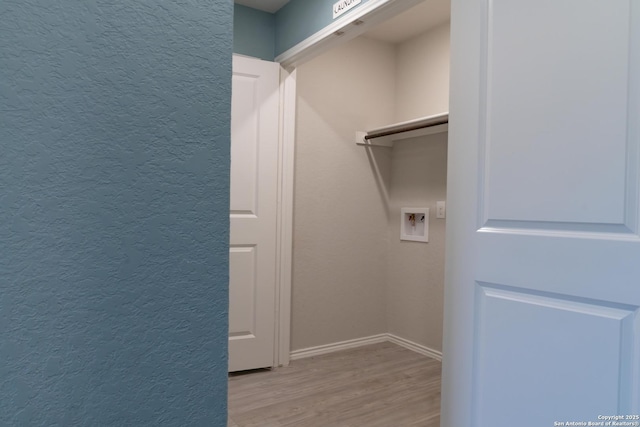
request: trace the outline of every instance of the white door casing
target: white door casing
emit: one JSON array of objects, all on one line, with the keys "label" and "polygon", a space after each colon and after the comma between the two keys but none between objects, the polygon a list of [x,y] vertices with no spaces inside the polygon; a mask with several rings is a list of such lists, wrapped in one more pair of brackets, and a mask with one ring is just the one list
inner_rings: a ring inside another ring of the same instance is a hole
[{"label": "white door casing", "polygon": [[633,0],[452,0],[451,86],[450,103],[447,236],[442,425],[464,427],[553,426],[556,421],[603,421],[597,417],[640,414],[640,229],[639,225],[640,107],[640,2]]},{"label": "white door casing", "polygon": [[281,67],[280,72],[280,137],[278,175],[278,219],[277,252],[276,317],[277,325],[275,366],[287,366],[290,360],[291,304],[292,282],[293,228],[294,169],[295,153],[296,78],[297,74],[295,69],[288,71]]},{"label": "white door casing", "polygon": [[274,366],[276,311],[276,275],[278,171],[279,131],[279,64],[245,57],[233,56],[231,142],[230,241],[229,362],[229,371],[235,371]]}]

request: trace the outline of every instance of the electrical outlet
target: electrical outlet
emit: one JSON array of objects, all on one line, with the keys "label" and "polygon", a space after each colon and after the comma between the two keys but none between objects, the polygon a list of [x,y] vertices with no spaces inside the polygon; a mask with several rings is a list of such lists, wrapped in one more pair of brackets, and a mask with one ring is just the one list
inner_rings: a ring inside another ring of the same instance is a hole
[{"label": "electrical outlet", "polygon": [[436,218],[445,218],[446,216],[446,208],[445,201],[438,201],[436,207]]}]

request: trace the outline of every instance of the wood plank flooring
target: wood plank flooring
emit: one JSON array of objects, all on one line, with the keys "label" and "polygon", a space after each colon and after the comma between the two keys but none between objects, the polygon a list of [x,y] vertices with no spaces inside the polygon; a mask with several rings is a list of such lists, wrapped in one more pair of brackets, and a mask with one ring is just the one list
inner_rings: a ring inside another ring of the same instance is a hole
[{"label": "wood plank flooring", "polygon": [[319,356],[292,361],[289,367],[235,374],[229,376],[229,427],[282,427],[286,426],[307,427],[439,427],[440,409],[441,363],[391,343],[381,343]]}]

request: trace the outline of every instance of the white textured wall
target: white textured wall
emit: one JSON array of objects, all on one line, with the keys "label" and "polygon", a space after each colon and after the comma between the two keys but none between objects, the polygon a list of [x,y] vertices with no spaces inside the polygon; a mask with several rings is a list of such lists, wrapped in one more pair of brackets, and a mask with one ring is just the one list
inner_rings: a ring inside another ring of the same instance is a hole
[{"label": "white textured wall", "polygon": [[[395,51],[394,46],[362,38],[357,38],[299,67],[297,83],[298,98],[297,105],[292,307],[292,350],[311,347],[386,332],[387,225],[388,221],[384,186],[388,184],[390,150],[377,151],[374,158],[368,157],[366,148],[354,144],[355,131],[384,125],[393,121],[395,109]],[[374,161],[381,168],[382,176],[375,174]]]},{"label": "white textured wall", "polygon": [[[445,246],[445,219],[436,219],[436,200],[446,200],[447,133],[443,133],[397,142],[393,149],[391,170],[390,209],[388,265],[387,314],[389,332],[439,351],[442,349],[442,334]],[[400,241],[400,207],[424,207],[430,208],[429,229],[429,243]]]},{"label": "white textured wall", "polygon": [[450,35],[450,26],[448,21],[422,34],[397,46],[396,121],[402,121],[448,111],[449,87]]},{"label": "white textured wall", "polygon": [[[435,218],[435,202],[446,198],[447,133],[400,142],[392,149],[367,149],[354,145],[354,132],[427,115],[448,111],[449,59],[449,24],[445,23],[413,39],[396,46],[364,38],[358,38],[298,67],[298,82],[292,309],[292,350],[300,349],[388,332],[441,351],[443,303],[445,220]],[[401,206],[428,206],[431,210],[429,244],[399,241],[399,216]]]},{"label": "white textured wall", "polygon": [[[436,202],[446,198],[447,133],[396,142],[392,151],[389,214],[389,231],[387,307],[388,332],[440,351],[442,348],[442,331],[445,247],[445,220],[435,218]],[[449,59],[449,22],[399,45],[397,51],[396,120],[401,121],[448,111]],[[429,232],[429,243],[400,241],[400,207],[430,207]]]}]

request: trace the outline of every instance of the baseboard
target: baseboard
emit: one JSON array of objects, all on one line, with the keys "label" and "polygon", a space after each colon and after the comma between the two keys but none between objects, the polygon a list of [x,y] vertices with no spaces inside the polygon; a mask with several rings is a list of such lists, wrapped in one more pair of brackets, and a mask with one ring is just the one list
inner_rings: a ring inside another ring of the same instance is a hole
[{"label": "baseboard", "polygon": [[428,357],[441,361],[442,359],[442,353],[425,346],[389,333],[385,333],[376,335],[339,342],[318,346],[292,351],[289,359],[294,360],[321,355],[343,350],[384,342],[390,342]]},{"label": "baseboard", "polygon": [[339,342],[318,346],[297,350],[291,352],[290,359],[293,360],[316,356],[367,345],[388,341],[387,334],[380,334],[371,336]]},{"label": "baseboard", "polygon": [[442,352],[435,350],[421,344],[416,343],[407,339],[399,337],[395,335],[391,334],[387,334],[387,341],[391,342],[395,344],[403,347],[423,355],[437,360],[442,362]]}]

